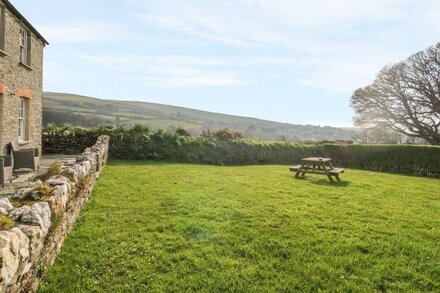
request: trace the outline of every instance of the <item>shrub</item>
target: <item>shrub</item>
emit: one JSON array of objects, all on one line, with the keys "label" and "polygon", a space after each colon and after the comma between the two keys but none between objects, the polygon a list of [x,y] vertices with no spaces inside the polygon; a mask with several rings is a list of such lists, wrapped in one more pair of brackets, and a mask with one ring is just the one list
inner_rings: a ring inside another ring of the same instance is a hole
[{"label": "shrub", "polygon": [[[184,136],[159,130],[153,131],[146,127],[137,126],[131,129],[123,127],[90,129],[85,131],[94,135],[105,134],[111,136],[110,147],[110,157],[117,159],[144,160],[155,160],[222,165],[269,164],[295,164],[300,162],[301,158],[312,156],[331,157],[335,165],[346,167],[388,172],[392,172],[435,177],[440,177],[440,146],[412,145],[349,145],[327,144],[300,144],[282,141],[263,141],[240,138],[232,138],[241,136],[228,130],[205,132],[204,136],[192,137]],[[82,135],[76,135],[70,139],[82,139]]]},{"label": "shrub", "polygon": [[425,176],[440,177],[440,146],[418,145],[348,145],[348,146],[329,144],[322,145],[322,155],[331,157],[335,163],[341,166],[355,168],[379,171],[402,173]]},{"label": "shrub", "polygon": [[244,135],[240,132],[231,130],[227,128],[225,128],[214,131],[207,130],[202,132],[201,137],[210,139],[214,138],[221,139],[240,139],[244,138]]},{"label": "shrub", "polygon": [[179,134],[177,135],[188,137],[192,135],[185,129],[180,127],[178,127],[175,132],[177,133],[175,134]]}]

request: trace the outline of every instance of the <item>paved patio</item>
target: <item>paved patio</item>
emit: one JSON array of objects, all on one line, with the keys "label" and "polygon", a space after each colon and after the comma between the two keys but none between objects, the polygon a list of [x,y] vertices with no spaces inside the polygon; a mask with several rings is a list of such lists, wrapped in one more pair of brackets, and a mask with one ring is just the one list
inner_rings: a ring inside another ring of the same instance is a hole
[{"label": "paved patio", "polygon": [[54,164],[58,162],[64,163],[65,162],[76,158],[77,154],[70,155],[60,154],[51,154],[49,155],[43,155],[40,161],[39,169],[35,173],[30,171],[22,172],[18,172],[14,173],[14,178],[11,183],[6,184],[5,188],[0,188],[0,198],[9,196],[15,193],[15,191],[21,188],[29,187],[31,182],[35,180],[39,176],[45,174],[50,168]]}]

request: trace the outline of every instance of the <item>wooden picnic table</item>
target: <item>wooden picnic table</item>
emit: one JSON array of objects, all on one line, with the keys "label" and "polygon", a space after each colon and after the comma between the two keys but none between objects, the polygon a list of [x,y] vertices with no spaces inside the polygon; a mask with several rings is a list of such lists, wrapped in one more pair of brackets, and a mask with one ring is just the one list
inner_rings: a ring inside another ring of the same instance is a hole
[{"label": "wooden picnic table", "polygon": [[339,174],[344,172],[344,168],[334,168],[331,162],[332,158],[314,157],[309,157],[301,159],[301,165],[293,166],[289,168],[291,172],[296,172],[295,178],[298,178],[300,174],[304,177],[306,173],[326,175],[332,183],[334,181],[332,177],[333,176],[340,182]]}]

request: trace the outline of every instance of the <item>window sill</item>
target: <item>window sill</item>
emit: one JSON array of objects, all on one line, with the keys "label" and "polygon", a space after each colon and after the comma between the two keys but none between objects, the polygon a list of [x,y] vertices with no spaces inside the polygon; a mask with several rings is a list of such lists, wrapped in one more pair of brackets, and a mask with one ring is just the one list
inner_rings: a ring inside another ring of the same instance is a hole
[{"label": "window sill", "polygon": [[27,141],[21,140],[20,140],[18,142],[20,146],[23,146],[28,144],[32,142],[28,140]]},{"label": "window sill", "polygon": [[6,52],[4,50],[0,49],[0,56],[7,56]]},{"label": "window sill", "polygon": [[24,67],[29,70],[33,70],[33,68],[26,64],[21,62],[19,62],[19,66],[20,65]]}]

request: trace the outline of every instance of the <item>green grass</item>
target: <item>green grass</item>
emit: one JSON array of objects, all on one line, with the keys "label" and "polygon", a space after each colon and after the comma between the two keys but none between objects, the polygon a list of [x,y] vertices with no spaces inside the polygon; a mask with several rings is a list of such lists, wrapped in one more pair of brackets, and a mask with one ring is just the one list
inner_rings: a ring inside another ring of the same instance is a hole
[{"label": "green grass", "polygon": [[5,215],[0,213],[0,230],[7,230],[12,228],[15,227],[15,223],[12,219]]},{"label": "green grass", "polygon": [[40,288],[40,292],[242,292],[341,291],[440,291],[440,180],[353,170],[349,170],[342,176],[343,182],[330,185],[324,177],[310,175],[305,179],[293,179],[286,166],[260,166],[226,167],[165,163],[117,161],[107,165],[93,193],[55,263]]}]

